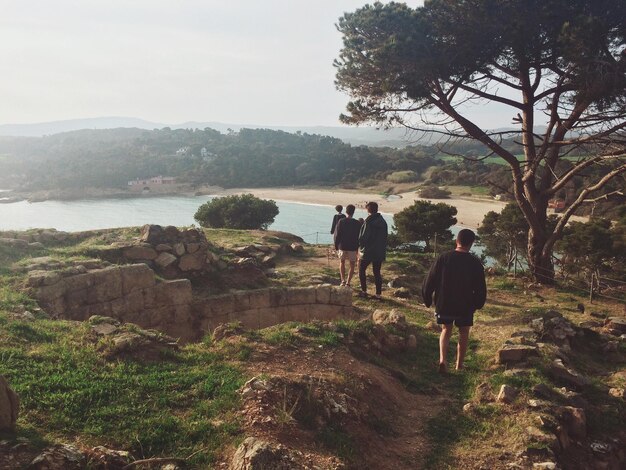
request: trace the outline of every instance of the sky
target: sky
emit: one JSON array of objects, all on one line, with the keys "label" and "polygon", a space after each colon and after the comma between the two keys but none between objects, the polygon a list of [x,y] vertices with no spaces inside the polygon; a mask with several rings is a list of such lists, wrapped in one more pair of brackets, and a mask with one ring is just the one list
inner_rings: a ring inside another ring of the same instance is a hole
[{"label": "sky", "polygon": [[[333,61],[341,48],[341,36],[334,26],[340,16],[365,4],[366,0],[125,0],[19,0],[0,0],[0,124],[37,122],[105,116],[135,117],[170,124],[192,121],[213,121],[274,126],[287,125],[339,125],[338,117],[349,98],[335,89]],[[497,128],[491,109],[482,109],[476,114],[479,121]],[[408,5],[419,6],[423,1],[412,1]]]}]

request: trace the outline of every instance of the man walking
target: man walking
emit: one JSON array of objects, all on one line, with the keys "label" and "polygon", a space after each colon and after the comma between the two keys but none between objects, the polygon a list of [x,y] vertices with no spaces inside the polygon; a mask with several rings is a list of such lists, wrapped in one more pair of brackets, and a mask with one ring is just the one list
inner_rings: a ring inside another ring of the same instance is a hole
[{"label": "man walking", "polygon": [[337,212],[338,213],[333,216],[330,233],[334,234],[336,227],[337,223],[342,219],[346,217],[342,212],[343,211],[343,207],[342,205],[338,205],[334,207]]},{"label": "man walking", "polygon": [[[361,224],[353,218],[355,210],[355,206],[351,204],[346,206],[346,217],[339,220],[335,228],[334,239],[334,244],[335,248],[338,252],[340,263],[340,277],[342,286],[350,285],[355,269],[357,257],[359,235]],[[345,273],[345,265],[346,259],[350,265],[347,279]]]},{"label": "man walking", "polygon": [[378,211],[378,204],[375,202],[369,202],[365,205],[369,215],[364,222],[361,228],[359,238],[360,255],[359,274],[361,289],[360,296],[367,297],[366,274],[367,267],[372,264],[376,290],[375,298],[380,300],[382,292],[382,281],[381,270],[382,264],[386,257],[387,236],[388,234],[387,223]]},{"label": "man walking", "polygon": [[441,254],[434,263],[423,283],[422,290],[424,304],[429,308],[433,302],[433,293],[437,323],[443,326],[439,342],[440,348],[439,373],[447,373],[447,353],[454,324],[459,328],[459,338],[457,350],[456,366],[457,370],[463,369],[464,361],[467,350],[470,330],[473,325],[473,318],[475,310],[483,308],[486,298],[486,286],[483,266],[479,259],[469,252],[475,238],[474,232],[468,229],[462,229],[456,239],[456,249],[452,251]]}]

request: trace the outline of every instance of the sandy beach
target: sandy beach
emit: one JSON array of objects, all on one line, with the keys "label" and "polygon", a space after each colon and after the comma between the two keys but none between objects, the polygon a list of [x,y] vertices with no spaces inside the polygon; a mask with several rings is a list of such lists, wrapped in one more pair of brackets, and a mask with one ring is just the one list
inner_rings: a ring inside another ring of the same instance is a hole
[{"label": "sandy beach", "polygon": [[[288,188],[234,188],[220,192],[221,195],[227,195],[249,193],[261,198],[279,201],[334,206],[338,204],[354,204],[361,208],[368,201],[374,201],[378,203],[381,212],[393,214],[411,205],[416,200],[422,199],[417,196],[415,192],[408,192],[393,196],[389,200],[380,195],[366,192]],[[492,211],[500,212],[506,204],[500,201],[480,199],[449,198],[445,199],[429,200],[435,203],[442,202],[456,207],[458,211],[457,218],[458,224],[470,228],[477,228],[487,212]]]}]

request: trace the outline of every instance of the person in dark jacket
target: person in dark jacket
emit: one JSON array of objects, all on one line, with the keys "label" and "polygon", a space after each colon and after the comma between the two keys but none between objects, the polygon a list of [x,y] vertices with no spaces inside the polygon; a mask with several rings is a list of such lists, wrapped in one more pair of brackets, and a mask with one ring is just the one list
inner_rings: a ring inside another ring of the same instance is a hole
[{"label": "person in dark jacket", "polygon": [[378,211],[378,204],[375,202],[367,202],[366,207],[369,214],[361,227],[359,238],[360,257],[359,274],[361,289],[360,296],[367,297],[366,274],[367,267],[372,264],[376,290],[376,299],[381,299],[382,289],[382,281],[381,270],[382,264],[386,257],[387,238],[388,232],[387,223]]},{"label": "person in dark jacket", "polygon": [[343,211],[343,207],[342,205],[338,205],[334,207],[337,212],[338,213],[334,215],[331,227],[330,234],[334,234],[338,221],[346,217],[342,212]]},{"label": "person in dark jacket", "polygon": [[469,252],[475,238],[474,232],[468,229],[462,229],[456,239],[456,249],[440,255],[432,266],[422,286],[422,294],[425,306],[430,307],[434,300],[437,323],[441,325],[439,370],[441,374],[447,372],[447,355],[449,342],[455,324],[459,330],[459,340],[457,349],[456,370],[463,369],[464,360],[467,350],[470,330],[473,325],[474,312],[483,307],[486,300],[486,287],[484,269],[479,259]]},{"label": "person in dark jacket", "polygon": [[[350,285],[355,269],[357,259],[359,232],[360,234],[361,223],[353,218],[355,210],[355,206],[351,204],[346,206],[346,217],[339,220],[335,229],[334,238],[334,246],[337,251],[340,262],[340,277],[342,286]],[[347,259],[350,264],[349,272],[347,278],[345,274],[345,263]]]}]

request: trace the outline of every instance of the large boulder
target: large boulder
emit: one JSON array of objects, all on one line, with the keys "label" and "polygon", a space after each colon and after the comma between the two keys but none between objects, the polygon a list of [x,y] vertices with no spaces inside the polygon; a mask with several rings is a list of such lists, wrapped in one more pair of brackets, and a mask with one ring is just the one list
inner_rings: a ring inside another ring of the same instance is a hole
[{"label": "large boulder", "polygon": [[10,431],[14,430],[16,421],[18,417],[19,407],[19,400],[17,394],[9,387],[8,383],[4,377],[0,374],[0,431]]}]

